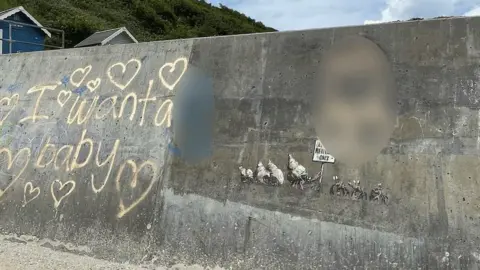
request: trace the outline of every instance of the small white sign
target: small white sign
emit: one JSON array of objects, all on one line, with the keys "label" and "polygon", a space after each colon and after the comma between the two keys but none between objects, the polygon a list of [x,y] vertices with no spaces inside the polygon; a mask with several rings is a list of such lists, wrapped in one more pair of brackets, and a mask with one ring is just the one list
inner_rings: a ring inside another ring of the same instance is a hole
[{"label": "small white sign", "polygon": [[315,145],[315,147],[313,155],[313,161],[327,163],[335,163],[335,158],[327,152],[320,140],[316,140]]}]

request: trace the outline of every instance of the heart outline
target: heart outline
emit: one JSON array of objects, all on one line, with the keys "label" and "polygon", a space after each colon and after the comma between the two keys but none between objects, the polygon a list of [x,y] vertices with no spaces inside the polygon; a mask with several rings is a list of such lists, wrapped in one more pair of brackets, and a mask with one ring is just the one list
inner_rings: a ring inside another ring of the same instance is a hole
[{"label": "heart outline", "polygon": [[[27,182],[24,187],[24,202],[22,206],[23,207],[24,207],[29,203],[35,199],[40,195],[40,188],[38,187],[33,188],[33,184],[31,182]],[[27,192],[27,188],[29,189],[28,194],[30,195],[35,192],[36,192],[36,195],[31,198],[32,199],[27,200],[26,198]]]},{"label": "heart outline", "polygon": [[[117,176],[115,182],[116,189],[120,196],[119,203],[119,211],[117,214],[117,218],[121,218],[128,213],[133,209],[141,202],[142,202],[149,193],[153,186],[157,181],[157,168],[156,164],[152,161],[148,160],[143,162],[139,167],[134,160],[130,159],[124,162],[121,166],[117,172]],[[153,169],[154,173],[150,183],[148,187],[143,191],[139,197],[135,200],[127,207],[125,207],[122,196],[121,197],[120,177],[121,177],[126,164],[129,164],[134,173],[133,174],[132,179],[130,183],[130,188],[135,188],[137,183],[138,174],[145,166],[149,165]]]},{"label": "heart outline", "polygon": [[[174,88],[180,81],[186,71],[188,67],[188,59],[184,57],[180,57],[182,58],[179,58],[173,62],[169,62],[164,64],[159,70],[158,74],[161,82],[165,87],[171,91],[174,89]],[[184,68],[179,77],[175,80],[173,84],[168,84],[163,76],[163,71],[166,67],[170,67],[169,73],[170,72],[171,73],[174,71],[177,64],[177,63],[181,61],[184,63]]]},{"label": "heart outline", "polygon": [[19,100],[19,94],[15,94],[10,97],[4,97],[0,99],[0,105],[4,103],[7,103],[4,105],[9,106],[10,106],[13,99],[15,98],[15,103],[5,116],[0,120],[0,127],[18,104]]},{"label": "heart outline", "polygon": [[[80,87],[80,86],[89,74],[91,71],[92,67],[93,66],[89,65],[83,68],[79,68],[74,71],[70,76],[70,83],[76,87]],[[73,81],[73,78],[77,72],[81,72],[83,75],[82,79],[80,81],[76,82]]]},{"label": "heart outline", "polygon": [[94,92],[100,85],[101,81],[101,78],[97,78],[94,80],[90,80],[86,85],[90,92]]},{"label": "heart outline", "polygon": [[[67,90],[61,90],[57,96],[57,103],[62,107],[66,104],[71,97],[72,96],[72,92]],[[63,95],[69,96],[67,97],[66,98],[66,99],[62,101],[60,96]]]},{"label": "heart outline", "polygon": [[[54,201],[54,208],[56,208],[57,209],[60,204],[62,200],[72,193],[75,188],[76,184],[75,181],[71,180],[67,181],[68,182],[63,183],[58,179],[57,179],[53,181],[50,187],[51,194]],[[69,191],[64,195],[59,198],[61,199],[58,199],[55,195],[53,188],[56,183],[60,184],[60,189],[59,187],[58,191],[61,191],[66,185],[71,184],[71,187]]]},{"label": "heart outline", "polygon": [[[142,66],[141,61],[137,60],[139,59],[131,58],[125,65],[123,62],[119,62],[113,65],[109,68],[107,72],[107,76],[109,77],[110,82],[120,89],[123,90],[134,80],[140,71],[140,70]],[[122,74],[125,74],[126,70],[126,67],[133,62],[137,63],[137,69],[133,76],[128,80],[126,84],[122,84],[115,81],[111,72],[112,71],[114,67],[119,66],[122,68]]]},{"label": "heart outline", "polygon": [[7,162],[7,170],[11,170],[13,166],[14,161],[17,161],[18,158],[22,152],[26,151],[28,155],[28,157],[23,167],[22,168],[15,177],[16,178],[12,179],[5,189],[0,189],[0,198],[5,194],[7,190],[9,190],[12,185],[17,181],[18,181],[20,177],[23,173],[27,167],[30,161],[31,155],[31,150],[27,147],[20,149],[12,158],[12,154],[11,151],[7,148],[0,148],[0,154],[4,153],[6,154],[8,159]]}]

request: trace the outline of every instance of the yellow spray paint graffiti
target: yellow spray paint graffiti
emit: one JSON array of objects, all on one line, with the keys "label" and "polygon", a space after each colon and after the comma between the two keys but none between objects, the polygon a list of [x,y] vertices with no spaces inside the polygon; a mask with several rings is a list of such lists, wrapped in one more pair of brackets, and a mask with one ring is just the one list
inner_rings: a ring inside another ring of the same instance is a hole
[{"label": "yellow spray paint graffiti", "polygon": [[[0,156],[4,158],[0,164],[0,171],[11,174],[11,179],[6,183],[0,182],[0,199],[4,199],[17,184],[23,185],[21,207],[28,208],[37,206],[32,201],[50,199],[55,211],[61,211],[63,205],[71,203],[75,200],[74,194],[79,186],[87,184],[92,196],[98,196],[107,188],[110,178],[114,178],[113,190],[119,194],[117,218],[122,218],[132,211],[148,197],[159,177],[159,160],[150,157],[144,160],[125,158],[118,154],[124,149],[122,134],[117,134],[108,142],[101,138],[92,136],[90,129],[100,121],[107,123],[119,122],[144,128],[170,128],[174,103],[170,97],[160,94],[163,88],[170,96],[188,69],[188,58],[181,57],[162,65],[153,73],[156,77],[146,80],[147,84],[143,93],[130,89],[133,82],[139,79],[143,61],[133,58],[124,62],[117,62],[107,68],[104,75],[95,71],[96,67],[88,64],[75,69],[68,78],[58,82],[40,83],[29,88],[23,97],[17,93],[11,96],[0,97],[0,103],[3,113],[0,120],[0,128],[9,132],[14,129],[5,126],[26,125],[40,130],[46,129],[45,120],[52,121],[54,128],[60,128],[58,123],[63,123],[61,129],[67,134],[78,134],[62,142],[53,135],[43,135],[40,146],[33,148],[33,139],[29,139],[28,147],[24,147],[14,153],[15,140],[26,136],[12,137],[12,143],[0,149]],[[37,182],[34,174],[24,175],[29,166],[38,171],[47,171],[53,173],[48,184]],[[19,107],[27,113],[16,121],[12,116]],[[89,90],[82,96],[77,92],[68,88],[68,84],[76,88],[83,87]],[[89,170],[88,179],[80,179],[72,175]],[[33,107],[24,107],[22,103],[23,98],[32,101]],[[137,194],[127,199],[122,196],[124,192]],[[144,176],[145,171],[153,171],[149,177]],[[60,112],[55,114],[49,113],[51,110]],[[42,194],[42,190],[50,191]],[[23,183],[24,178],[30,178]]]}]

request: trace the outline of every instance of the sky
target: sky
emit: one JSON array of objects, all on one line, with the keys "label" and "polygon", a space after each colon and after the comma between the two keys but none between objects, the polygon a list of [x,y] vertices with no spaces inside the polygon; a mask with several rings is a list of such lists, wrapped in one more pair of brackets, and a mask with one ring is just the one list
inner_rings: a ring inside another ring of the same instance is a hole
[{"label": "sky", "polygon": [[248,16],[280,31],[319,28],[353,25],[401,20],[406,20],[417,17],[424,18],[430,18],[440,16],[480,16],[480,0],[206,0],[215,5],[222,4],[243,13]]}]

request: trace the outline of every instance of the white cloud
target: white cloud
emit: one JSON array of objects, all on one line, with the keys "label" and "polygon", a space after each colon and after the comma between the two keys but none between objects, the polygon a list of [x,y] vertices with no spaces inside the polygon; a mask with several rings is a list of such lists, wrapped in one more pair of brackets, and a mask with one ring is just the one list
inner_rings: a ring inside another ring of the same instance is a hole
[{"label": "white cloud", "polygon": [[[377,20],[365,20],[365,24],[384,22],[399,20],[407,20],[413,18],[431,18],[441,16],[456,16],[460,15],[469,16],[474,16],[475,14],[480,14],[480,7],[473,8],[478,5],[480,0],[388,0],[386,7],[382,10],[380,18]],[[465,13],[464,14],[465,8],[470,8],[473,9]]]},{"label": "white cloud", "polygon": [[472,16],[476,14],[480,16],[480,0],[360,0],[239,0],[210,0],[213,4],[221,3],[231,8],[239,11],[251,17],[279,30],[293,30],[330,27],[350,25],[359,25],[365,23],[371,23],[401,20],[407,20],[415,17],[428,18],[440,16],[457,16],[461,15]]},{"label": "white cloud", "polygon": [[479,6],[477,7],[476,7],[469,11],[464,14],[464,16],[480,16],[480,6]]}]

